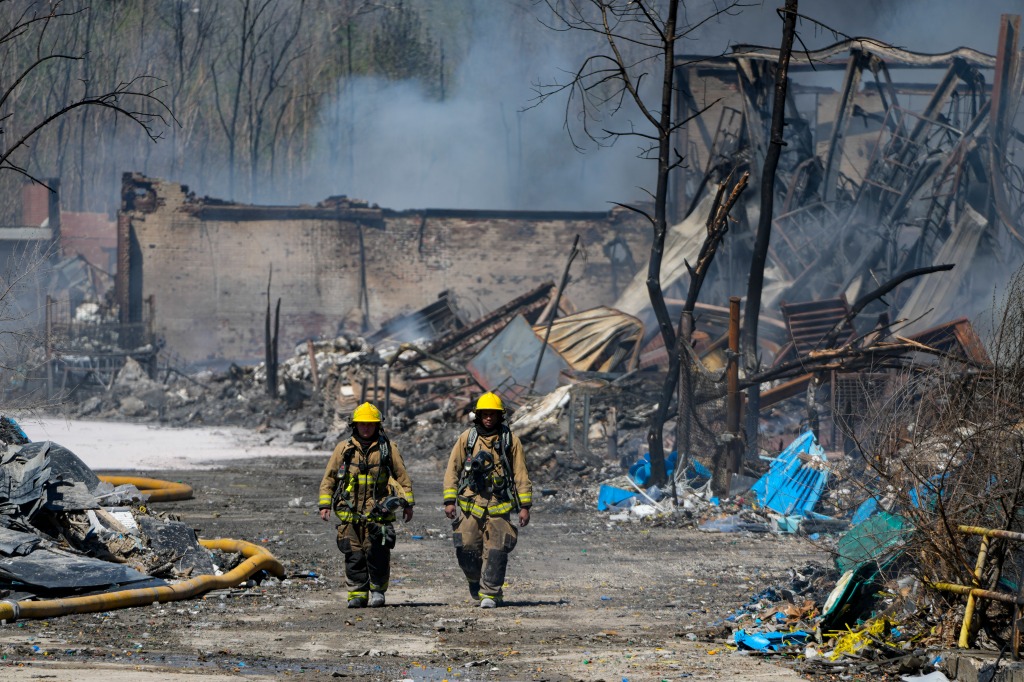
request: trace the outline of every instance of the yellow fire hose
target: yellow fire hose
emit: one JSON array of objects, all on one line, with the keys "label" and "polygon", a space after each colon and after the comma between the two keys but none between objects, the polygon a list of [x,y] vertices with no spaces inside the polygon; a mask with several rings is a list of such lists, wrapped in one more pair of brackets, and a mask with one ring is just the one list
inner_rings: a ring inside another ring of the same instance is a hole
[{"label": "yellow fire hose", "polygon": [[187,484],[142,477],[114,476],[100,475],[99,479],[117,486],[126,484],[135,485],[141,492],[149,495],[149,501],[174,501],[192,499],[193,488]]},{"label": "yellow fire hose", "polygon": [[[189,599],[212,590],[236,587],[261,569],[280,579],[284,577],[284,569],[278,560],[265,548],[245,541],[230,539],[199,539],[200,544],[206,548],[241,553],[247,559],[227,573],[219,576],[203,575],[177,584],[151,588],[140,588],[87,596],[50,600],[0,601],[0,621],[11,621],[24,618],[45,618],[73,614],[88,613]],[[141,477],[111,476],[99,476],[100,480],[116,485],[131,484],[150,496],[149,501],[166,501],[192,499],[192,488],[186,484]]]},{"label": "yellow fire hose", "polygon": [[278,578],[284,578],[284,570],[279,561],[266,549],[252,543],[230,539],[199,539],[200,544],[207,548],[241,553],[248,558],[228,573],[218,576],[206,575],[176,584],[152,588],[130,589],[111,593],[52,600],[0,601],[0,620],[11,621],[23,618],[46,618],[73,614],[90,613],[151,604],[185,600],[215,589],[232,588],[242,583],[259,570],[264,570]]}]

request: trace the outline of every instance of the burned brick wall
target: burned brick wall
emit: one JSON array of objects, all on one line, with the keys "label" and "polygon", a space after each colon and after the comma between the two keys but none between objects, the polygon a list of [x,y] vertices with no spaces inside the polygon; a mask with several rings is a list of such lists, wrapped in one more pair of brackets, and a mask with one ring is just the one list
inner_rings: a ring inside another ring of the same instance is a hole
[{"label": "burned brick wall", "polygon": [[155,296],[154,330],[173,351],[190,363],[248,361],[263,358],[268,279],[272,304],[281,299],[280,346],[286,349],[306,339],[369,331],[395,315],[412,312],[433,302],[442,291],[451,291],[470,318],[495,308],[545,282],[559,279],[575,234],[580,234],[587,260],[575,263],[565,297],[579,310],[609,302],[645,260],[650,247],[650,227],[625,211],[607,213],[450,211],[438,210],[394,212],[334,197],[314,207],[248,206],[195,197],[179,184],[127,174],[124,185],[122,216],[129,224],[118,250],[136,241],[139,249],[118,260],[127,267],[117,273],[124,283],[140,277],[143,299]]}]

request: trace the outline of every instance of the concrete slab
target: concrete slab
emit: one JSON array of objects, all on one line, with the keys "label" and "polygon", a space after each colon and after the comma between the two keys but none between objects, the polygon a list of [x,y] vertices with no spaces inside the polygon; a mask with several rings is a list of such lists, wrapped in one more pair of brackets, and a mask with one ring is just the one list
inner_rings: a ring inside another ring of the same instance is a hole
[{"label": "concrete slab", "polygon": [[158,425],[15,416],[27,436],[33,441],[50,440],[68,448],[95,470],[130,470],[209,469],[221,467],[231,460],[245,458],[305,455],[322,450],[312,444],[274,445],[272,436],[237,427],[205,427],[181,429]]}]

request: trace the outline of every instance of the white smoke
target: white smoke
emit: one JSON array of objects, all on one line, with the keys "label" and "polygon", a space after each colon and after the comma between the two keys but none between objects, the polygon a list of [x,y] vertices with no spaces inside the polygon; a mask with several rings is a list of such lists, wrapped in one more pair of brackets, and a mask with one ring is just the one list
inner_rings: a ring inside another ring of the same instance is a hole
[{"label": "white smoke", "polygon": [[[1024,5],[1018,0],[987,0],[983,2],[964,2],[956,0],[862,0],[855,2],[844,0],[806,0],[799,3],[799,13],[850,37],[871,37],[915,52],[942,53],[961,47],[969,47],[991,54],[995,53],[1001,14],[1021,14]],[[718,54],[736,44],[778,46],[781,38],[781,21],[776,11],[784,3],[761,1],[701,25],[689,38],[684,53],[709,55]],[[795,47],[820,48],[844,39],[810,21],[801,20],[797,27],[801,40]],[[692,26],[726,4],[721,0],[699,0],[686,3],[686,16]]]}]

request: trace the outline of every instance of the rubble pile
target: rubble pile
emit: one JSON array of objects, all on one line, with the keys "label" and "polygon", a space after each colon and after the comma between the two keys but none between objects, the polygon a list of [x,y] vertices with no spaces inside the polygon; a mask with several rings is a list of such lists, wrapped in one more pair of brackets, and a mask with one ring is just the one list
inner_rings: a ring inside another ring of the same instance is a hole
[{"label": "rubble pile", "polygon": [[2,418],[6,440],[0,444],[0,592],[7,602],[79,596],[139,588],[167,586],[167,582],[228,571],[243,560],[238,554],[214,553],[200,545],[193,529],[170,516],[156,512],[145,505],[151,495],[132,484],[114,484],[100,479],[72,452],[53,442],[28,442],[14,420]]},{"label": "rubble pile", "polygon": [[[690,314],[693,332],[678,352],[657,323],[643,266],[612,305],[579,311],[550,281],[475,319],[467,319],[450,291],[423,309],[386,321],[372,334],[307,340],[282,362],[191,373],[171,362],[140,362],[128,352],[76,383],[70,350],[48,364],[48,381],[62,362],[66,413],[79,417],[243,426],[273,440],[328,450],[347,433],[349,414],[364,400],[382,408],[386,427],[412,456],[443,461],[481,391],[500,394],[537,482],[558,481],[559,505],[596,505],[612,524],[679,524],[714,533],[768,533],[809,539],[832,550],[836,567],[795,570],[790,583],[761,591],[732,618],[731,643],[739,649],[798,657],[804,670],[851,676],[889,670],[935,672],[943,646],[981,647],[1021,653],[1019,596],[1024,580],[1024,441],[1020,400],[1024,387],[1024,275],[1010,281],[1006,303],[984,340],[967,316],[1019,267],[1022,252],[1017,157],[1024,141],[1016,110],[1024,92],[1022,59],[1007,17],[996,56],[965,49],[925,56],[866,39],[850,40],[814,53],[793,54],[793,100],[787,104],[786,151],[774,184],[776,204],[756,348],[739,349],[739,284],[748,271],[760,199],[746,195],[732,217],[728,246],[715,256],[698,304],[688,308],[688,288],[719,196],[735,173],[749,172],[760,185],[777,52],[746,45],[719,59],[684,60],[680,99],[694,114],[693,161],[685,166],[688,207],[665,240],[660,281],[670,319]],[[93,552],[125,557],[138,550],[115,515],[70,507],[50,531]],[[819,121],[821,87],[798,82],[822,64],[844,75],[831,120]],[[691,76],[727,100],[712,120],[695,99]],[[938,83],[893,83],[889,69],[939,69]],[[48,480],[42,463],[23,451],[12,455],[12,469],[35,472],[29,490]],[[761,389],[749,432],[740,432],[741,386]],[[662,400],[672,353],[681,358],[684,389]],[[162,557],[132,559],[151,571]],[[664,425],[651,424],[660,407],[671,416]],[[38,496],[10,501],[15,505],[40,504]],[[871,73],[875,89],[859,88]],[[653,480],[664,463],[667,478]]]}]

